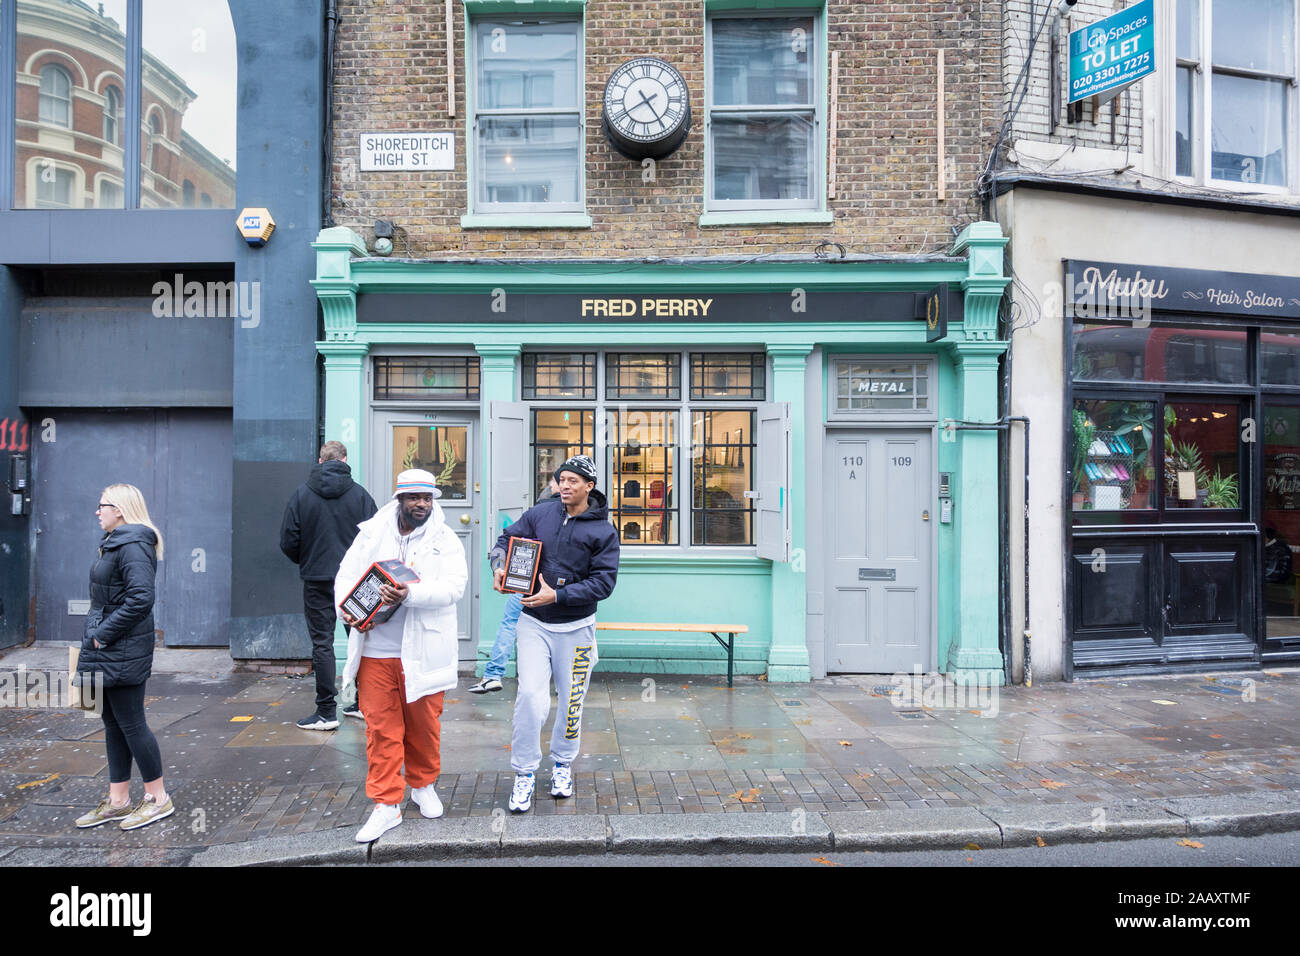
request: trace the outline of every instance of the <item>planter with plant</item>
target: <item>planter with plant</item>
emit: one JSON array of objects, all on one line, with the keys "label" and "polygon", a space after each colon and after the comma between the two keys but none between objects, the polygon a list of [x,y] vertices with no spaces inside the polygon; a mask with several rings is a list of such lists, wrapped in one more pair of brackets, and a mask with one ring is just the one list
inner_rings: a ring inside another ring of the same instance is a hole
[{"label": "planter with plant", "polygon": [[1234,474],[1223,476],[1217,469],[1215,475],[1206,482],[1205,506],[1214,508],[1235,509],[1239,507],[1239,493],[1238,476]]}]

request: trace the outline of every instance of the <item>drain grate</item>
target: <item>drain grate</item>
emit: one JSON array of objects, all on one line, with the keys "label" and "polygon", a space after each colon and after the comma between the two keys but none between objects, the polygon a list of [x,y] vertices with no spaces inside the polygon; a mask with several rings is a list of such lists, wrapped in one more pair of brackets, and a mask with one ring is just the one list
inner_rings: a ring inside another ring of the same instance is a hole
[{"label": "drain grate", "polygon": [[902,688],[894,684],[888,685],[877,685],[871,689],[871,693],[876,694],[889,696],[902,695]]}]

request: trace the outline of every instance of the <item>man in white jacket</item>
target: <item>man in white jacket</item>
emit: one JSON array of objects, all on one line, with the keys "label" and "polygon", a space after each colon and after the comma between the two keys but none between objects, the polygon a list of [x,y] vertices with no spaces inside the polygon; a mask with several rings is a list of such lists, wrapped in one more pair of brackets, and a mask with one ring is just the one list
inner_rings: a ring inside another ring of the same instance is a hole
[{"label": "man in white jacket", "polygon": [[401,806],[407,782],[412,786],[412,798],[425,818],[438,818],[444,811],[434,786],[440,770],[440,721],[445,691],[457,685],[457,602],[465,591],[469,571],[460,538],[448,527],[436,498],[441,496],[432,473],[416,469],[400,473],[394,498],[358,526],[359,532],[343,559],[335,580],[335,602],[340,605],[373,562],[397,559],[411,567],[420,579],[407,585],[380,589],[384,604],[398,606],[388,621],[358,630],[355,619],[340,607],[340,615],[350,627],[347,658],[342,677],[345,697],[354,681],[359,705],[366,717],[367,795],[376,803],[370,817],[355,837],[358,842],[370,842],[402,822]]}]

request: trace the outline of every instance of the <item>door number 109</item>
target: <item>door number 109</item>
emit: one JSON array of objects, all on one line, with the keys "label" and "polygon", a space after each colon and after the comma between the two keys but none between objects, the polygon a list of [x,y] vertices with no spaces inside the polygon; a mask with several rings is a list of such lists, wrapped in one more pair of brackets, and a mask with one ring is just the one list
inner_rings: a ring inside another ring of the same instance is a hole
[{"label": "door number 109", "polygon": [[909,467],[912,463],[912,458],[909,456],[896,456],[891,458],[892,464],[898,467]]}]

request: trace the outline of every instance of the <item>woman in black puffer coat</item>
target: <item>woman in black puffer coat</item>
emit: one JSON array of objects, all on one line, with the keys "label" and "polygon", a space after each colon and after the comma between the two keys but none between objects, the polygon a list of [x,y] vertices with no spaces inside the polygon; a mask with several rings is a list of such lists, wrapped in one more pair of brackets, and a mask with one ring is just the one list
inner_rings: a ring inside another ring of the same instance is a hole
[{"label": "woman in black puffer coat", "polygon": [[[164,550],[160,533],[150,520],[142,494],[133,485],[117,484],[104,489],[96,512],[105,534],[90,574],[91,611],[88,615],[77,670],[85,692],[94,686],[105,726],[110,788],[108,799],[75,822],[82,829],[117,820],[122,830],[135,829],[172,814],[175,809],[164,788],[160,751],[155,736],[146,723],[144,708],[145,683],[151,674],[155,636],[153,612],[157,563]],[[133,759],[144,777],[146,794],[133,808],[130,802],[130,774]]]}]

